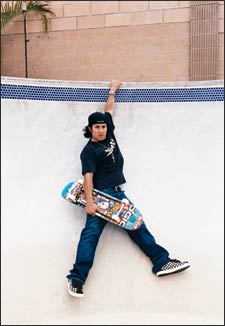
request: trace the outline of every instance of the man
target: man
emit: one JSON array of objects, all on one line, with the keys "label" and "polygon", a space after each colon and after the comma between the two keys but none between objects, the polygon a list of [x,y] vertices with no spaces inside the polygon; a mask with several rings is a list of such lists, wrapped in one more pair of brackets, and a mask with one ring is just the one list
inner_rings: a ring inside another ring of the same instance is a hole
[{"label": "man", "polygon": [[[97,217],[92,218],[96,212],[100,210],[93,200],[92,193],[93,187],[119,199],[127,198],[120,186],[126,182],[123,172],[123,158],[114,134],[114,126],[112,118],[113,111],[115,104],[116,91],[120,88],[120,81],[113,81],[109,84],[110,88],[108,99],[103,113],[97,112],[90,115],[88,119],[88,125],[84,129],[84,136],[90,139],[81,153],[82,173],[84,177],[84,188],[86,203],[86,209],[87,217],[85,226],[81,233],[77,251],[76,260],[67,277],[68,290],[69,294],[75,297],[83,297],[83,286],[87,278],[89,271],[93,264],[96,249],[99,239],[107,221]],[[164,248],[158,244],[143,222],[139,229],[132,231],[125,230],[130,237],[150,259],[153,265],[152,272],[158,276],[163,276],[182,271],[190,267],[189,263],[169,258],[169,252]]]}]

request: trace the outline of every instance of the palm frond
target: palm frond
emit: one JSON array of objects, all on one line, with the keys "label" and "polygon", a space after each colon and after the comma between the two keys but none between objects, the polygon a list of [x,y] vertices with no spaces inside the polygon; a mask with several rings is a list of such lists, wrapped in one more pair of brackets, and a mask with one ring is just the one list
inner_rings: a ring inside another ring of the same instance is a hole
[{"label": "palm frond", "polygon": [[[6,1],[5,3],[1,3],[1,31],[2,31],[4,27],[16,17],[22,14],[22,2],[24,1]],[[26,1],[27,7],[27,12],[30,11],[34,11],[38,12],[41,16],[43,21],[44,31],[46,32],[48,31],[48,27],[49,17],[51,17],[55,16],[55,14],[50,8],[49,3],[52,1]]]},{"label": "palm frond", "polygon": [[27,5],[27,11],[34,11],[38,12],[41,16],[43,21],[44,29],[44,30],[46,33],[48,29],[48,25],[49,19],[48,19],[51,15],[51,17],[55,16],[55,14],[50,8],[48,3],[52,2],[50,1],[29,1]]},{"label": "palm frond", "polygon": [[7,2],[3,3],[1,3],[1,30],[14,18],[22,13],[22,1],[11,1],[11,3],[10,4],[8,0]]}]

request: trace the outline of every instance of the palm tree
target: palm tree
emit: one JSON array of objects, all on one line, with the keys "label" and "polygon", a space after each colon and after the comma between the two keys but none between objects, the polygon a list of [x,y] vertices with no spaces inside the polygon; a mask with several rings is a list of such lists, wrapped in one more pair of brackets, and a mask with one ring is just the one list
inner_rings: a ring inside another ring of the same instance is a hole
[{"label": "palm tree", "polygon": [[1,31],[3,30],[6,25],[10,22],[17,16],[21,14],[22,14],[22,7],[23,3],[25,3],[27,12],[31,11],[35,11],[39,13],[41,16],[43,21],[44,31],[46,32],[48,31],[48,27],[49,17],[54,16],[55,16],[55,14],[50,8],[49,3],[52,1],[1,1]]}]

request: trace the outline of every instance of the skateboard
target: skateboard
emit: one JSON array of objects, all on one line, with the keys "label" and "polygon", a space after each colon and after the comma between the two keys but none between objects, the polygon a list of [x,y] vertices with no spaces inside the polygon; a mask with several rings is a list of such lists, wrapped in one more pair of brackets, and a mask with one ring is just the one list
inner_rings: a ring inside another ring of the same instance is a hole
[{"label": "skateboard", "polygon": [[[96,212],[96,216],[106,220],[111,223],[128,230],[136,230],[141,226],[143,219],[142,215],[138,209],[126,199],[120,200],[93,188],[93,198],[94,202],[98,205],[102,212]],[[84,208],[86,207],[85,195],[83,185],[83,180],[79,179],[78,181],[74,181],[67,184],[64,188],[61,194],[63,198],[76,205],[80,206]]]}]

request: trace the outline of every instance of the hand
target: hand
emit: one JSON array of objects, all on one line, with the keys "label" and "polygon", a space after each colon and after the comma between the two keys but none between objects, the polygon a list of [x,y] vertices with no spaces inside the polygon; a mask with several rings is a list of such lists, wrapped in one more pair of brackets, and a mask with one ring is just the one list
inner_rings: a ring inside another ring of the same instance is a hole
[{"label": "hand", "polygon": [[116,91],[120,88],[121,82],[117,80],[113,80],[111,81],[109,87],[110,85],[110,89],[112,89]]},{"label": "hand", "polygon": [[96,211],[97,211],[101,212],[100,208],[94,203],[92,204],[87,206],[86,209],[86,213],[90,215],[94,216],[96,215]]}]

